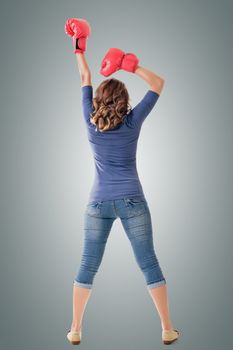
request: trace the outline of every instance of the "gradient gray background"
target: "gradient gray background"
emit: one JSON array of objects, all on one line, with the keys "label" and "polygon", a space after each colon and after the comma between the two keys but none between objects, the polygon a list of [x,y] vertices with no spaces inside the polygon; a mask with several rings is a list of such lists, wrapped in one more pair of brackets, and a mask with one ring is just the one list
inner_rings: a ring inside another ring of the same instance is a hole
[{"label": "gradient gray background", "polygon": [[[156,106],[144,123],[138,146],[138,171],[152,214],[155,248],[167,281],[171,315],[174,326],[181,330],[183,336],[175,346],[181,349],[229,349],[232,342],[232,156],[232,34],[232,1],[84,1],[21,1],[1,3],[1,249],[1,310],[0,339],[1,349],[70,349],[66,334],[71,322],[73,279],[79,267],[83,241],[83,215],[93,179],[94,165],[81,112],[80,79],[71,40],[64,33],[64,22],[69,17],[86,18],[92,26],[86,57],[90,66],[94,90],[104,78],[99,73],[101,59],[109,47],[118,47],[139,56],[141,65],[153,70],[166,79],[164,90]],[[146,288],[143,276],[137,265],[129,242],[118,219],[114,224],[107,244],[102,264],[95,279],[93,290],[83,321],[83,335],[81,347],[85,349],[129,349],[156,349],[162,348],[160,323],[158,315]],[[147,84],[135,75],[121,71],[113,75],[126,83],[133,106],[143,97],[148,88]]]}]

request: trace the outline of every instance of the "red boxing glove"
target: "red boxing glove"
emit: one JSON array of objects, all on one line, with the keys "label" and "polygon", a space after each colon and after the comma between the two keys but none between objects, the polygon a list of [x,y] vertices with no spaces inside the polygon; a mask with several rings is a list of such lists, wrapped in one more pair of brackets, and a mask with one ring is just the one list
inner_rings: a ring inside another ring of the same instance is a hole
[{"label": "red boxing glove", "polygon": [[65,33],[73,38],[74,53],[84,53],[86,50],[86,42],[89,37],[91,32],[91,28],[88,22],[84,19],[69,18],[66,22],[64,27]]},{"label": "red boxing glove", "polygon": [[121,50],[117,48],[110,48],[106,54],[105,55],[101,63],[101,68],[100,73],[106,77],[110,75],[121,68],[121,63],[124,56],[124,52]]},{"label": "red boxing glove", "polygon": [[101,68],[100,73],[106,77],[110,75],[118,70],[122,69],[134,73],[137,67],[139,62],[138,58],[134,54],[130,53],[126,53],[126,54],[121,50],[117,48],[110,48],[106,54],[105,55],[101,63]]},{"label": "red boxing glove", "polygon": [[126,70],[126,71],[134,73],[138,65],[139,61],[139,60],[135,54],[131,53],[126,53],[123,58],[121,65],[121,69]]}]

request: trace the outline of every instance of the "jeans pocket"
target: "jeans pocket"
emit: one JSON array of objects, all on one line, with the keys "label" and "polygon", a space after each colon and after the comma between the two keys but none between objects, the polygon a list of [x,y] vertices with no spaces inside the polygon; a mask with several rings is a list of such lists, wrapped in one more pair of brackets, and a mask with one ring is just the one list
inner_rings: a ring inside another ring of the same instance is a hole
[{"label": "jeans pocket", "polygon": [[95,202],[91,202],[87,204],[86,209],[86,213],[91,216],[100,216],[101,212],[101,208],[102,204],[103,201],[97,201]]},{"label": "jeans pocket", "polygon": [[142,214],[146,212],[147,207],[147,203],[144,199],[132,198],[126,198],[126,200],[127,206],[131,217],[132,216],[137,216]]},{"label": "jeans pocket", "polygon": [[127,198],[127,202],[131,204],[133,204],[144,203],[145,201],[146,200],[135,198]]}]

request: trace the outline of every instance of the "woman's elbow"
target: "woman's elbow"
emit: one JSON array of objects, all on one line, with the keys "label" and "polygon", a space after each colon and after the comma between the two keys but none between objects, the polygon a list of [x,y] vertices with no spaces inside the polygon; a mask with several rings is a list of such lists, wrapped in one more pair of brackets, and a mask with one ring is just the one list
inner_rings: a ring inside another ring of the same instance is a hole
[{"label": "woman's elbow", "polygon": [[155,81],[155,82],[151,84],[151,90],[157,92],[159,95],[162,91],[165,83],[165,79],[164,79],[160,77]]}]

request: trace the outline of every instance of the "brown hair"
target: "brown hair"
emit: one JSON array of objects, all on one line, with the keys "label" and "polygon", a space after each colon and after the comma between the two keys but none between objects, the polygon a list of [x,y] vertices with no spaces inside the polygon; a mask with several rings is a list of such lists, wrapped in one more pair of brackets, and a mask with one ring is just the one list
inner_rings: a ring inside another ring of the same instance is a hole
[{"label": "brown hair", "polygon": [[91,122],[96,125],[96,128],[101,132],[113,129],[119,124],[123,122],[124,116],[131,110],[131,106],[129,102],[129,95],[124,83],[114,78],[110,78],[103,81],[98,87],[95,92],[95,96],[93,99],[93,104],[94,110],[91,114]]}]

